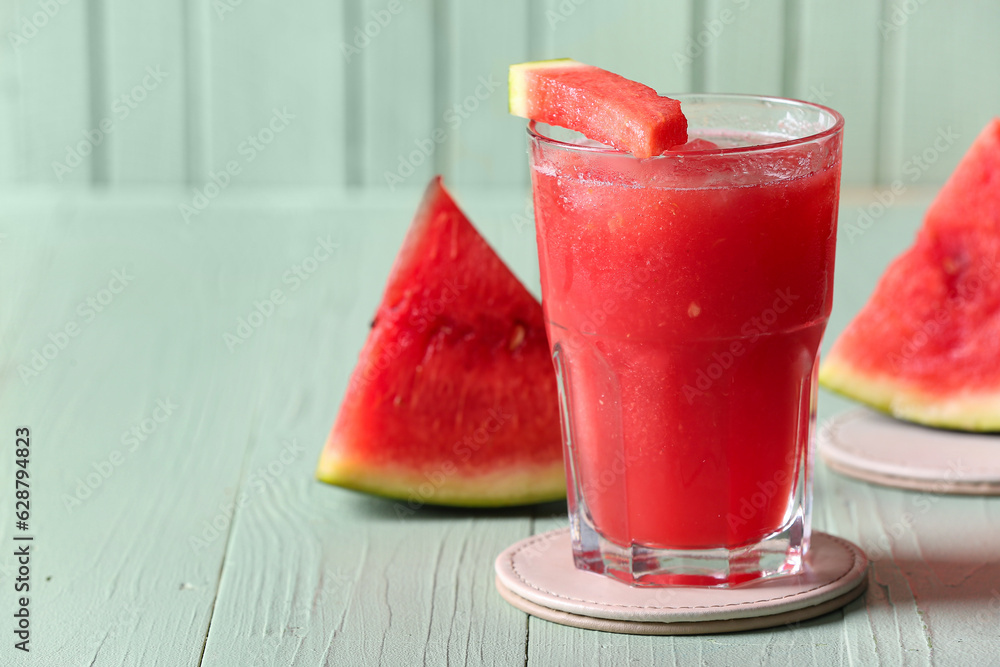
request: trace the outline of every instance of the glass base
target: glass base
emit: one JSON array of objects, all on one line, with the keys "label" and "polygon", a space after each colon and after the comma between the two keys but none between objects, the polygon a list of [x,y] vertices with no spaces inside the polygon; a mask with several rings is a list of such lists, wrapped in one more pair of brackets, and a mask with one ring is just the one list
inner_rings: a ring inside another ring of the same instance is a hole
[{"label": "glass base", "polygon": [[574,561],[577,568],[615,578],[630,585],[655,587],[674,586],[730,587],[757,581],[770,577],[796,574],[801,571],[808,548],[808,538],[805,534],[803,517],[798,513],[784,528],[755,543],[734,549],[720,548],[697,550],[684,550],[653,548],[640,545],[621,546],[602,537],[587,520],[579,521],[571,514],[571,527]]}]

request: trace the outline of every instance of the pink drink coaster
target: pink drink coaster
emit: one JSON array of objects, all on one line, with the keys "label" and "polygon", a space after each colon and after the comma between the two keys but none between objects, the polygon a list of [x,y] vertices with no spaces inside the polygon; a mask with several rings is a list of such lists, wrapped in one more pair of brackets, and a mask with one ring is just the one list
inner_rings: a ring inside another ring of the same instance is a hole
[{"label": "pink drink coaster", "polygon": [[1000,434],[969,433],[931,428],[894,419],[867,409],[859,409],[840,414],[826,423],[820,430],[818,440],[819,453],[828,466],[841,474],[877,484],[935,493],[978,495],[1000,495]]},{"label": "pink drink coaster", "polygon": [[730,588],[686,587],[634,587],[606,576],[577,569],[573,562],[569,528],[564,528],[531,537],[514,544],[499,555],[495,561],[496,587],[506,601],[529,614],[563,625],[618,633],[652,635],[691,635],[744,631],[798,622],[833,611],[858,598],[866,590],[868,561],[862,550],[850,541],[814,531],[804,570],[796,575],[774,577]]}]

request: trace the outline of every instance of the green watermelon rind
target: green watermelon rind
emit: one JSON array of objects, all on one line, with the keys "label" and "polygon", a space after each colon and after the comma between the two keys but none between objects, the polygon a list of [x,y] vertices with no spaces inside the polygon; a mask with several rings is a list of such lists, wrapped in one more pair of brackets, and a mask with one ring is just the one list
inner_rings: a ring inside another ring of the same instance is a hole
[{"label": "green watermelon rind", "polygon": [[390,470],[382,466],[372,468],[329,456],[323,456],[315,473],[318,480],[334,485],[390,499],[406,501],[421,505],[428,505],[475,508],[494,508],[525,505],[564,500],[567,496],[564,469],[561,461],[533,469],[497,470],[485,475],[469,477],[454,477],[439,485],[432,484],[434,476],[418,473],[411,469]]},{"label": "green watermelon rind", "polygon": [[889,376],[876,376],[856,371],[851,364],[834,353],[823,362],[819,374],[819,383],[827,389],[898,419],[927,426],[951,430],[974,432],[1000,432],[1000,392],[982,392],[970,391],[939,396],[918,390]]}]

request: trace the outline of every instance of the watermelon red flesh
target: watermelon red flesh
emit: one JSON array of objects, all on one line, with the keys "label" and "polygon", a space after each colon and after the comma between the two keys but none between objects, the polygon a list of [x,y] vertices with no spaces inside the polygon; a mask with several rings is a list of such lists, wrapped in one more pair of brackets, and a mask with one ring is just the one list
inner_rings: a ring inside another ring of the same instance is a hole
[{"label": "watermelon red flesh", "polygon": [[532,503],[565,497],[555,374],[547,345],[541,307],[466,219],[444,188],[439,177],[430,184],[389,276],[387,287],[318,466],[317,477],[330,483],[421,504],[492,506]]},{"label": "watermelon red flesh", "polygon": [[994,119],[975,141],[929,209],[914,245],[890,265],[869,301],[836,342],[819,376],[823,385],[905,419],[926,424],[966,430],[1000,430],[1000,119]]},{"label": "watermelon red flesh", "polygon": [[509,77],[510,112],[515,115],[577,131],[594,140],[632,154],[639,158],[648,158],[687,141],[687,122],[681,110],[680,102],[657,94],[654,89],[605,70],[567,59],[511,65]]}]

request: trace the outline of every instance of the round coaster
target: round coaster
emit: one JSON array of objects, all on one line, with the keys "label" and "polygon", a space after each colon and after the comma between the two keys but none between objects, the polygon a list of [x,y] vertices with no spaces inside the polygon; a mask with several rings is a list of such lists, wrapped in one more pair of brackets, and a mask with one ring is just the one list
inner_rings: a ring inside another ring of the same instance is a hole
[{"label": "round coaster", "polygon": [[573,564],[569,528],[564,528],[528,538],[513,545],[499,555],[495,564],[497,590],[510,604],[532,615],[564,625],[619,633],[657,635],[689,635],[744,631],[797,622],[827,613],[849,603],[861,595],[867,587],[867,558],[860,548],[845,540],[822,533],[813,533],[806,568],[798,575],[772,578],[731,588],[683,587],[633,587],[606,576],[579,570]]},{"label": "round coaster", "polygon": [[889,486],[938,493],[981,495],[1000,495],[1000,435],[972,433],[936,429],[902,421],[865,409],[859,409],[840,414],[823,425],[818,436],[818,450],[824,461],[837,472],[866,481]]}]

